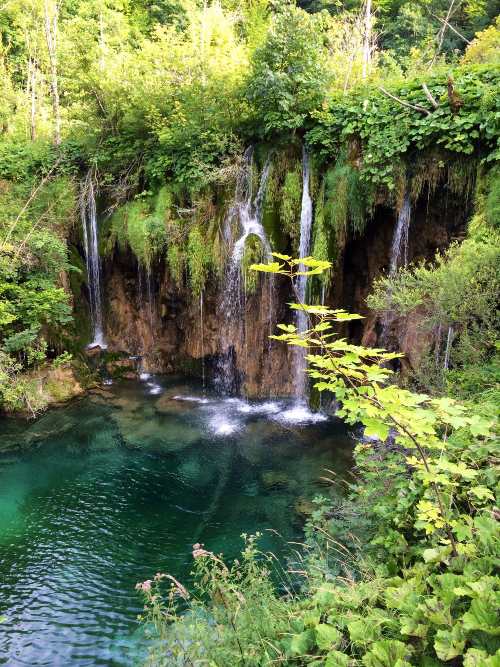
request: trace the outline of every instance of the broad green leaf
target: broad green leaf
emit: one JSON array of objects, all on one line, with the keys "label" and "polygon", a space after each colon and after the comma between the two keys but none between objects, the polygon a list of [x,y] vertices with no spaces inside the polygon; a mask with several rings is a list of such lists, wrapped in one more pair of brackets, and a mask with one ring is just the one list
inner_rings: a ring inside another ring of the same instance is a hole
[{"label": "broad green leaf", "polygon": [[500,593],[491,592],[488,597],[476,598],[471,601],[470,609],[462,617],[464,628],[468,630],[478,630],[495,636],[500,635]]},{"label": "broad green leaf", "polygon": [[397,640],[380,640],[372,644],[369,651],[362,659],[363,664],[367,667],[391,667],[410,665],[406,660],[413,650],[410,647]]},{"label": "broad green leaf", "polygon": [[349,656],[344,653],[335,650],[330,652],[326,657],[326,661],[324,663],[324,667],[350,667],[351,664],[353,664]]},{"label": "broad green leaf", "polygon": [[297,635],[293,635],[291,640],[290,647],[290,652],[292,656],[300,656],[308,654],[313,648],[315,643],[315,637],[313,629],[308,629],[303,632]]},{"label": "broad green leaf", "polygon": [[322,650],[327,650],[339,645],[342,638],[342,634],[338,629],[331,625],[320,623],[315,627],[317,646]]},{"label": "broad green leaf", "polygon": [[434,648],[439,659],[446,661],[450,660],[463,654],[465,643],[465,639],[459,626],[455,626],[452,631],[444,630],[438,630],[434,642]]},{"label": "broad green leaf", "polygon": [[284,265],[277,262],[272,262],[267,264],[253,264],[250,266],[250,270],[262,272],[273,273],[280,273]]}]

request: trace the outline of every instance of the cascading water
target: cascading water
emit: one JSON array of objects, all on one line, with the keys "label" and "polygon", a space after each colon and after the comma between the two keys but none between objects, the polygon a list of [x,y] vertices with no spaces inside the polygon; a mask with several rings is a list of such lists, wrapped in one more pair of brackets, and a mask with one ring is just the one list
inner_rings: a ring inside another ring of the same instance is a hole
[{"label": "cascading water", "polygon": [[[254,234],[260,241],[266,258],[271,258],[271,249],[262,224],[262,210],[271,164],[270,155],[263,168],[257,193],[254,198],[253,191],[253,146],[244,153],[244,163],[236,185],[235,202],[230,211],[226,223],[226,229],[236,217],[242,232],[234,244],[227,268],[220,307],[223,319],[226,324],[225,331],[226,337],[233,330],[232,325],[242,329],[241,336],[245,335],[244,319],[245,291],[242,281],[241,262],[243,258],[247,239]],[[222,393],[234,393],[237,388],[237,375],[234,348],[230,339],[222,340],[226,350],[218,362],[216,373],[216,385]]]},{"label": "cascading water", "polygon": [[202,383],[203,390],[205,388],[205,361],[204,328],[204,298],[203,289],[200,293],[200,335],[201,357]]},{"label": "cascading water", "polygon": [[92,348],[96,347],[107,348],[104,338],[101,293],[101,271],[98,245],[97,222],[97,215],[93,172],[90,170],[81,185],[80,202],[80,209],[86,264],[89,295],[89,300],[93,339],[87,347]]},{"label": "cascading water", "polygon": [[[404,195],[402,204],[398,214],[391,247],[389,274],[391,277],[395,275],[399,269],[406,266],[408,261],[409,228],[411,219],[411,203],[408,190],[406,190]],[[389,330],[394,318],[392,311],[386,313],[383,318],[382,323],[381,341],[382,345],[387,346]]]},{"label": "cascading water", "polygon": [[[310,164],[309,157],[305,148],[303,150],[303,182],[300,227],[299,258],[309,257],[310,249],[312,218],[312,200],[310,194],[309,184],[310,176]],[[305,348],[296,347],[294,353],[295,361],[294,365],[295,379],[295,395],[300,400],[304,400],[306,395],[306,377],[305,372],[307,365]],[[296,281],[296,296],[299,303],[304,304],[306,298],[307,276],[301,274]],[[300,309],[296,311],[296,326],[299,333],[306,331],[308,327],[308,320],[306,312]],[[304,266],[299,264],[299,270],[304,271]]]},{"label": "cascading water", "polygon": [[411,215],[411,204],[408,191],[406,191],[403,200],[399,213],[394,234],[391,248],[390,267],[390,275],[393,276],[399,268],[406,266],[408,261],[408,252],[409,230]]}]

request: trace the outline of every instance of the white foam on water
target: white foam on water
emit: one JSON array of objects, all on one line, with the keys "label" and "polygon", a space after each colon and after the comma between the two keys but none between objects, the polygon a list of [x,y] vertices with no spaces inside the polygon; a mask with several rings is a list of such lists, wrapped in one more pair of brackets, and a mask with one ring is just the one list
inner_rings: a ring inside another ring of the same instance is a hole
[{"label": "white foam on water", "polygon": [[172,397],[172,400],[191,402],[196,403],[203,404],[207,404],[211,402],[209,399],[201,397],[188,395],[184,396],[185,395],[176,395]]},{"label": "white foam on water", "polygon": [[142,381],[146,381],[150,379],[151,375],[150,373],[142,372],[139,375],[139,379]]},{"label": "white foam on water", "polygon": [[241,425],[240,423],[228,420],[225,416],[217,415],[210,420],[210,427],[212,431],[215,435],[225,436],[230,435],[234,433],[240,429]]},{"label": "white foam on water", "polygon": [[241,401],[237,408],[239,413],[248,414],[267,414],[271,415],[279,413],[281,409],[281,407],[278,403],[269,401],[264,403],[258,404],[251,404]]},{"label": "white foam on water", "polygon": [[318,412],[315,413],[310,411],[306,404],[299,403],[286,410],[280,412],[273,417],[281,423],[293,425],[303,425],[324,422],[329,418],[325,415]]},{"label": "white foam on water", "polygon": [[157,395],[163,392],[163,388],[159,385],[155,383],[149,382],[147,382],[147,387],[148,385],[149,389],[148,393],[151,395]]},{"label": "white foam on water", "polygon": [[103,385],[109,386],[113,384],[113,380],[111,378],[107,378],[103,380]]}]

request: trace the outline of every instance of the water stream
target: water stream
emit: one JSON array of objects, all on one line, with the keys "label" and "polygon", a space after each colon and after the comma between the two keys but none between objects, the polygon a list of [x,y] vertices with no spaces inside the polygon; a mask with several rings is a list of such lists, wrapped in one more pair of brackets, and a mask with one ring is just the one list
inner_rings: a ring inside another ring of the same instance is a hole
[{"label": "water stream", "polygon": [[391,247],[390,266],[390,276],[394,276],[398,269],[407,265],[408,261],[409,228],[411,219],[411,203],[408,191],[406,190],[401,207],[399,211],[394,233]]},{"label": "water stream", "polygon": [[[311,232],[313,207],[310,192],[310,159],[304,146],[303,153],[303,181],[300,226],[299,258],[308,257],[310,252]],[[306,349],[297,347],[294,352],[295,394],[299,400],[305,400],[307,392],[306,390],[307,380],[305,371],[307,367],[306,356]],[[306,303],[307,276],[303,275],[297,278],[296,283],[296,291],[297,301],[302,304]],[[299,333],[306,331],[308,327],[308,322],[307,313],[300,309],[296,311],[296,326]],[[299,270],[304,271],[304,265],[299,265]]]},{"label": "water stream", "polygon": [[[229,227],[236,217],[240,230],[240,234],[233,246],[226,270],[220,306],[221,317],[226,326],[221,333],[222,346],[225,351],[218,361],[216,376],[216,385],[221,392],[226,394],[236,393],[238,384],[234,343],[235,335],[245,340],[245,307],[246,291],[242,276],[241,263],[244,255],[246,241],[253,235],[259,239],[262,245],[264,257],[268,260],[271,256],[271,249],[262,222],[262,208],[271,166],[271,155],[269,155],[261,173],[258,190],[255,196],[253,190],[253,146],[245,152],[243,165],[236,186],[235,201],[226,220],[226,226]],[[235,334],[235,328],[240,330]]]},{"label": "water stream", "polygon": [[309,424],[285,402],[247,402],[234,398],[221,398],[202,391],[202,387],[181,379],[154,377],[160,392],[152,394],[147,382],[122,381],[59,410],[53,410],[34,423],[3,421],[0,438],[0,616],[6,616],[0,631],[0,664],[16,667],[125,667],[141,664],[147,644],[137,620],[143,602],[134,589],[136,583],[152,577],[157,571],[168,572],[189,586],[192,562],[191,551],[195,541],[230,558],[240,553],[242,533],[263,532],[261,549],[289,555],[296,546],[287,547],[287,541],[302,539],[303,509],[314,495],[332,492],[320,480],[328,467],[342,479],[351,465],[351,439],[339,422],[321,417]]},{"label": "water stream", "polygon": [[89,298],[90,313],[92,329],[92,340],[88,347],[95,347],[106,348],[103,330],[103,322],[101,292],[101,270],[98,244],[97,221],[97,213],[93,170],[89,171],[81,186],[80,199],[80,211],[86,263]]},{"label": "water stream", "polygon": [[[411,220],[411,202],[408,190],[406,190],[403,199],[401,207],[399,211],[394,231],[391,247],[389,270],[389,276],[394,277],[399,269],[406,266],[408,262],[409,229]],[[388,311],[384,315],[381,322],[382,328],[380,339],[381,343],[384,347],[389,347],[389,332],[394,319],[394,315],[392,311]]]}]

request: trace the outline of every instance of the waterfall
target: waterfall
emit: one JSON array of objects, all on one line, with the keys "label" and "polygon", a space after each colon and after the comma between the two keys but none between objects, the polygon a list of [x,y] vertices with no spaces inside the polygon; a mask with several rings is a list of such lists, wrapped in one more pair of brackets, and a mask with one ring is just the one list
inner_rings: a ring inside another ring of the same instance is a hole
[{"label": "waterfall", "polygon": [[406,190],[401,207],[399,211],[391,248],[390,267],[390,275],[393,276],[401,266],[406,266],[408,259],[408,251],[409,229],[411,214],[411,204],[408,191]]},{"label": "waterfall", "polygon": [[80,211],[85,254],[89,295],[90,315],[91,319],[93,340],[87,347],[91,348],[96,347],[106,348],[103,331],[103,323],[101,293],[101,272],[99,252],[98,247],[97,216],[93,173],[90,169],[81,185],[80,200]]},{"label": "waterfall", "polygon": [[[154,314],[155,308],[151,269],[149,266],[144,267],[139,261],[137,267],[137,273],[138,279],[137,283],[138,287],[137,292],[139,311],[146,311],[152,340],[154,341],[155,325],[155,319]],[[143,353],[144,355],[146,345],[143,340]]]},{"label": "waterfall", "polygon": [[204,331],[204,313],[203,308],[204,304],[203,297],[203,289],[200,293],[200,333],[201,355],[201,360],[202,382],[202,386],[205,390],[205,366]]},{"label": "waterfall", "polygon": [[453,343],[454,333],[453,328],[449,325],[448,329],[444,360],[443,367],[446,372],[449,368],[449,364],[452,341]]},{"label": "waterfall", "polygon": [[[308,257],[310,252],[311,231],[312,221],[312,200],[310,194],[309,184],[310,176],[310,166],[309,157],[304,147],[303,152],[303,182],[300,227],[299,258]],[[297,347],[294,352],[295,362],[294,366],[295,378],[295,394],[297,398],[303,400],[306,394],[306,376],[305,372],[307,367],[306,352],[304,348]],[[296,278],[296,296],[298,302],[304,304],[306,298],[307,276],[303,275]],[[302,310],[296,310],[296,326],[299,333],[306,331],[308,327],[308,320],[307,313]],[[300,264],[298,269],[304,272],[305,266]]]},{"label": "waterfall", "polygon": [[[398,214],[392,242],[391,249],[389,272],[389,276],[392,277],[397,273],[398,269],[407,265],[408,257],[409,228],[411,219],[411,204],[408,189],[406,189],[401,207]],[[393,311],[389,311],[384,314],[381,323],[382,328],[380,337],[381,343],[384,347],[388,347],[388,339],[390,327],[394,319]],[[388,299],[391,297],[390,290],[388,294]]]},{"label": "waterfall", "polygon": [[235,201],[229,212],[226,222],[226,238],[230,237],[228,228],[234,219],[238,220],[240,234],[233,246],[226,271],[220,306],[224,327],[222,335],[225,351],[218,363],[216,371],[216,384],[223,393],[234,393],[237,388],[237,374],[234,341],[230,338],[236,328],[240,331],[240,335],[245,338],[245,287],[242,282],[241,262],[243,258],[247,239],[252,235],[258,236],[267,259],[271,257],[271,249],[262,222],[262,208],[271,166],[271,155],[269,155],[261,174],[258,190],[255,197],[253,191],[253,146],[244,153],[244,162],[236,186]]}]

